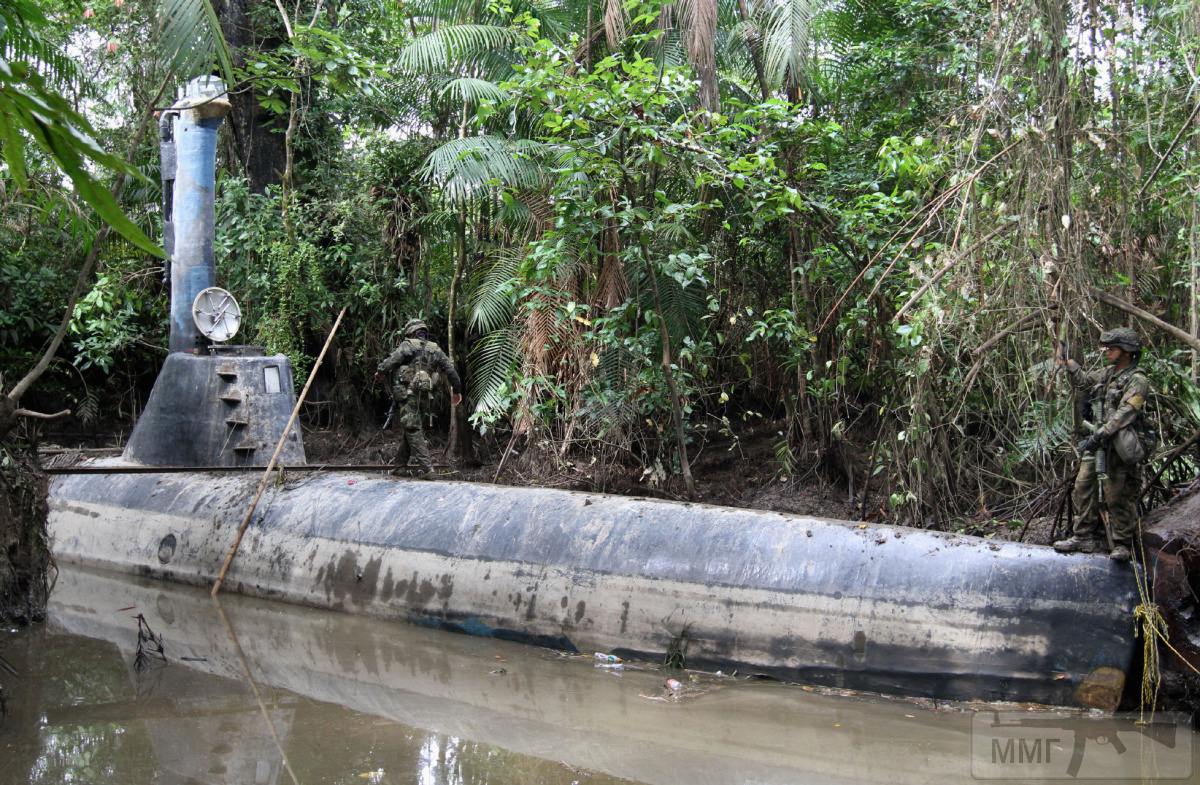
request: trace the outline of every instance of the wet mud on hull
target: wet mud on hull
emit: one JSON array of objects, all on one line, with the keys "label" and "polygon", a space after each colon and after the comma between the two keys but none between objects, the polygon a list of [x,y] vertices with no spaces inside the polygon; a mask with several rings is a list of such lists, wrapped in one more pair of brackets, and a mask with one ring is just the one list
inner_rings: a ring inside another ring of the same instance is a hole
[{"label": "wet mud on hull", "polygon": [[[338,472],[286,481],[264,497],[225,586],[237,592],[576,651],[608,651],[659,660],[669,651],[682,650],[689,665],[750,672],[838,687],[947,699],[1011,700],[1115,709],[1132,656],[1135,586],[1131,569],[1098,556],[1061,556],[1047,548],[892,527],[869,526],[791,515],[541,489],[395,480]],[[58,559],[202,585],[215,576],[250,497],[255,478],[223,475],[138,474],[60,476],[51,487],[51,532]]]}]

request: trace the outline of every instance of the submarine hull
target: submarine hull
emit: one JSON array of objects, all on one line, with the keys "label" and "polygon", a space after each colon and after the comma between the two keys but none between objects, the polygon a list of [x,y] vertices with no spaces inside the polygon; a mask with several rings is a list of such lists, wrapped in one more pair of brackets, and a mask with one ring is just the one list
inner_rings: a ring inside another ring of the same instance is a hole
[{"label": "submarine hull", "polygon": [[[849,523],[794,515],[544,489],[389,479],[346,471],[291,478],[267,490],[225,583],[226,590],[575,651],[603,651],[634,658],[681,657],[689,665],[852,689],[954,700],[1001,700],[1115,709],[1134,653],[1132,614],[1137,598],[1133,569],[1094,555],[1059,555],[1048,548],[903,528]],[[210,583],[219,569],[256,485],[248,476],[198,472],[60,476],[52,483],[50,527],[57,559],[195,584]]]}]

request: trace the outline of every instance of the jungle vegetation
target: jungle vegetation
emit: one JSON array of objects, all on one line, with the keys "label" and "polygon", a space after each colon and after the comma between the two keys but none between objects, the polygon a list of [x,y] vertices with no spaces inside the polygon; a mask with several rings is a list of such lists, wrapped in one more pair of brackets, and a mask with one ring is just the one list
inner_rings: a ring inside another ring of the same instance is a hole
[{"label": "jungle vegetation", "polygon": [[153,117],[189,75],[217,72],[229,82],[234,106],[219,153],[217,275],[247,312],[243,339],[289,355],[302,381],[340,306],[349,309],[317,394],[337,427],[376,428],[386,394],[370,378],[408,317],[424,316],[465,376],[469,404],[453,427],[459,453],[521,451],[547,466],[625,467],[655,492],[682,498],[696,493],[692,461],[702,449],[733,451],[745,432],[770,430],[774,447],[766,473],[787,484],[821,470],[852,481],[864,514],[914,525],[972,529],[1056,513],[1073,472],[1076,414],[1051,361],[1055,337],[1088,365],[1101,327],[1131,323],[1143,333],[1164,454],[1199,426],[1197,286],[1200,275],[1200,6],[1184,0],[624,0],[5,0],[0,11],[0,383],[9,412],[72,408],[77,424],[136,415],[165,352],[166,292],[161,280],[158,156]]}]

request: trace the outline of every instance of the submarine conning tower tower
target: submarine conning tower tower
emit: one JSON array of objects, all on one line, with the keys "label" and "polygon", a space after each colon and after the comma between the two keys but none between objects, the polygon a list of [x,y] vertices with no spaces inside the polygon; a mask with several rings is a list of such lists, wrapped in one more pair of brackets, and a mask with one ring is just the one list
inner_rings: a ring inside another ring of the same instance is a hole
[{"label": "submarine conning tower tower", "polygon": [[[231,337],[236,327],[204,331],[202,299],[215,291],[222,314],[229,303],[236,312],[236,302],[221,290],[216,290],[214,253],[216,148],[219,128],[231,108],[224,83],[216,77],[199,76],[180,88],[175,104],[162,114],[159,123],[163,196],[164,244],[168,257],[165,278],[170,286],[169,353],[122,457],[127,461],[146,465],[210,467],[266,464],[289,419],[295,398],[290,362],[284,355],[267,356],[261,347],[219,343]],[[280,465],[305,464],[305,453],[298,426],[293,426],[279,458]]]}]

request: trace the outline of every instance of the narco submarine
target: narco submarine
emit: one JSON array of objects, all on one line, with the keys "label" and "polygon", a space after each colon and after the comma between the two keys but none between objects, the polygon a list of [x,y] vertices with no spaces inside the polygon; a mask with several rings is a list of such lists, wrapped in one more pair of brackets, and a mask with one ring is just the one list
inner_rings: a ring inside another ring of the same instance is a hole
[{"label": "narco submarine", "polygon": [[[601,651],[654,660],[685,646],[687,664],[837,687],[932,698],[1018,701],[1115,709],[1134,655],[1134,569],[1099,555],[1060,555],[1046,547],[760,511],[532,488],[389,478],[366,472],[331,470],[290,473],[266,491],[224,586],[240,593],[576,651]],[[229,107],[220,81],[203,77],[190,82],[161,122],[165,241],[170,258],[170,352],[123,455],[53,479],[50,528],[57,559],[197,585],[213,582],[254,493],[259,476],[227,467],[264,466],[285,429],[296,398],[288,360],[253,347],[227,345],[239,316],[232,298],[213,284],[214,167],[217,131]],[[302,436],[294,427],[286,436],[280,464],[294,468],[306,463]]]}]

